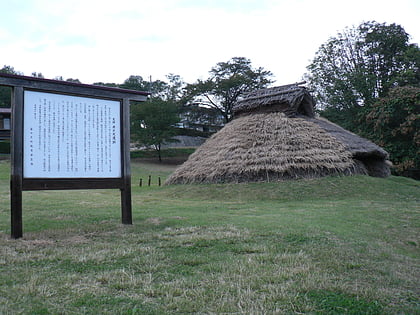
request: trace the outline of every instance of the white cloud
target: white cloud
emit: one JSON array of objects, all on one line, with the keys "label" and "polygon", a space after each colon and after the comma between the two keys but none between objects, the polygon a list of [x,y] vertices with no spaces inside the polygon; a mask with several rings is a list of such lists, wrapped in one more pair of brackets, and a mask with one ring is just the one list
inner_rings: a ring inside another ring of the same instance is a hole
[{"label": "white cloud", "polygon": [[342,29],[370,20],[401,24],[416,39],[420,39],[418,17],[420,13],[420,5],[414,0],[401,0],[397,3],[386,0],[361,1],[309,0],[229,0],[206,1],[194,0],[157,0],[149,1],[127,0],[114,1],[104,0],[75,0],[71,1],[37,0],[27,0],[20,6],[9,5],[8,21],[0,20],[1,62],[29,74],[34,71],[41,72],[47,77],[59,76],[77,78],[86,83],[102,81],[119,83],[133,74],[162,79],[169,73],[180,74],[188,83],[207,76],[209,71],[217,62],[226,61],[235,56],[249,57],[255,67],[261,66],[275,73],[279,84],[294,82],[300,79],[319,46]]}]

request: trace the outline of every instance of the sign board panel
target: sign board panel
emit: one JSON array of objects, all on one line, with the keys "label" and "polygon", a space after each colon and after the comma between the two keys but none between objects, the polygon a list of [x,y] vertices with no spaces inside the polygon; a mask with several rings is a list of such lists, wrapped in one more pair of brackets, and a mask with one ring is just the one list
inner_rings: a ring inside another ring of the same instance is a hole
[{"label": "sign board panel", "polygon": [[23,138],[23,178],[118,178],[122,176],[121,155],[121,102],[110,100],[24,90],[24,112],[23,117],[24,121]]},{"label": "sign board panel", "polygon": [[10,189],[11,221],[11,236],[16,239],[23,236],[22,192],[26,190],[100,189],[119,189],[121,193],[121,220],[123,224],[132,224],[131,180],[130,161],[130,101],[146,101],[149,93],[124,89],[31,77],[0,73],[0,86],[12,86],[11,171]]}]

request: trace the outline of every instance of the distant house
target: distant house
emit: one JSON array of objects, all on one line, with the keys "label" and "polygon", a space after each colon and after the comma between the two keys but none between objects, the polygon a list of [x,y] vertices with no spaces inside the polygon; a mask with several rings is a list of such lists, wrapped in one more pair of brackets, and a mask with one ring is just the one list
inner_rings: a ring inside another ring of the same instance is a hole
[{"label": "distant house", "polygon": [[180,115],[180,121],[178,124],[178,128],[189,129],[209,133],[214,133],[220,130],[224,125],[224,117],[214,110],[214,109],[197,106],[189,106],[184,108]]},{"label": "distant house", "polygon": [[182,109],[180,115],[180,120],[177,126],[179,135],[172,138],[177,141],[163,144],[162,148],[172,148],[176,147],[191,148],[199,147],[212,134],[220,130],[224,124],[224,120],[223,116],[213,109],[195,105],[197,106],[187,106]]},{"label": "distant house", "polygon": [[0,108],[0,141],[5,140],[10,140],[11,132],[11,108]]}]

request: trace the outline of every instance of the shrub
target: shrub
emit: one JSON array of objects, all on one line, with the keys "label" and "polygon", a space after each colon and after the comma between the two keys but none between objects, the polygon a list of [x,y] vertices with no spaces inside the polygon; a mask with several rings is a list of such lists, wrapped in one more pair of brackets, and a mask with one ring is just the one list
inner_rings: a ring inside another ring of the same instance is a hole
[{"label": "shrub", "polygon": [[4,141],[0,141],[0,154],[10,154],[10,141],[8,140],[2,140]]}]

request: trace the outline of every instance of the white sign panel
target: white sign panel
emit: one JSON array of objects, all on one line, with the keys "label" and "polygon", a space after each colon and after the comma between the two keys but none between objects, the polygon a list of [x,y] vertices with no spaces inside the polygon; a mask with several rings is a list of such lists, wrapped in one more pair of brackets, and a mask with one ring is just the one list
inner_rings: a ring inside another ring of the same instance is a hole
[{"label": "white sign panel", "polygon": [[117,178],[121,176],[120,101],[114,101],[32,91],[24,91],[24,127],[23,177],[28,178]]}]

